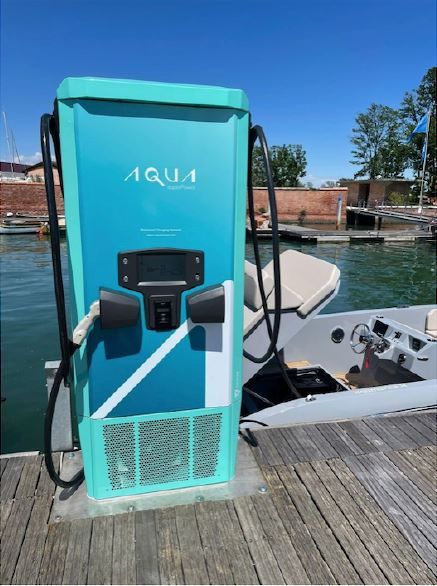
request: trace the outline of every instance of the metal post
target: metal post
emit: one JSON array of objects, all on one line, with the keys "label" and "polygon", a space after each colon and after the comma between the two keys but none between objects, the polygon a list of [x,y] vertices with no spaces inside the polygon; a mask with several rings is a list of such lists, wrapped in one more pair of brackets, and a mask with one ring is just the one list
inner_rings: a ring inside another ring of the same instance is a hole
[{"label": "metal post", "polygon": [[420,193],[419,202],[419,208],[418,210],[420,214],[422,214],[423,200],[423,192],[425,176],[426,161],[427,157],[428,145],[428,139],[429,131],[431,116],[431,108],[428,112],[427,126],[425,138],[425,151],[422,168],[422,177]]},{"label": "metal post", "polygon": [[341,222],[342,202],[342,197],[343,196],[339,195],[337,201],[336,221],[336,230],[339,230],[340,228]]}]

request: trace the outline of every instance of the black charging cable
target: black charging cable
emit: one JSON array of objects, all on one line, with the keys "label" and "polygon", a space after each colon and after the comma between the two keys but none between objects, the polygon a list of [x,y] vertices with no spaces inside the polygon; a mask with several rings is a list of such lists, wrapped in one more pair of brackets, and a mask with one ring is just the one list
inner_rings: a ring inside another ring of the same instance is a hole
[{"label": "black charging cable", "polygon": [[54,285],[61,353],[61,362],[56,372],[50,393],[44,423],[44,459],[49,476],[54,483],[63,488],[74,488],[80,485],[84,478],[84,469],[80,470],[70,481],[62,480],[57,472],[53,461],[52,450],[52,424],[56,403],[62,382],[67,380],[70,368],[70,360],[72,355],[78,347],[69,339],[66,316],[64,284],[63,283],[60,238],[50,144],[50,138],[52,137],[62,193],[63,191],[60,151],[59,130],[55,116],[45,113],[41,118],[40,131],[45,183],[49,218],[51,252],[54,280]]},{"label": "black charging cable", "polygon": [[[263,311],[270,342],[268,349],[262,357],[255,357],[243,349],[243,356],[254,363],[265,363],[273,354],[279,366],[281,374],[288,389],[295,398],[301,398],[302,396],[289,379],[286,369],[277,349],[282,307],[281,293],[280,250],[278,219],[275,189],[273,179],[272,169],[267,142],[262,127],[257,125],[252,127],[249,132],[248,183],[248,208],[258,285],[261,298]],[[264,286],[255,214],[252,174],[253,151],[257,139],[260,142],[267,183],[268,196],[270,207],[272,239],[272,248],[274,276],[274,298],[275,302],[273,328],[271,323]]]}]

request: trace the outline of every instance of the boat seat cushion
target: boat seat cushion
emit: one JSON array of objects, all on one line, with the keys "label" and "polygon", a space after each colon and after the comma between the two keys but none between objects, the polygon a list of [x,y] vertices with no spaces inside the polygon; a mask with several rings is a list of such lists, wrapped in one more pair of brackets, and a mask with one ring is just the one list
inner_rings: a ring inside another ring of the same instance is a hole
[{"label": "boat seat cushion", "polygon": [[425,329],[425,333],[430,336],[436,338],[437,338],[437,309],[433,309],[428,312],[428,313],[426,317]]},{"label": "boat seat cushion", "polygon": [[[304,318],[323,301],[335,292],[340,276],[340,271],[334,264],[294,250],[287,250],[280,255],[281,279],[283,297],[282,310],[296,308],[299,315]],[[263,270],[273,279],[273,260]],[[273,298],[273,294],[269,298],[269,303]]]},{"label": "boat seat cushion", "polygon": [[[244,304],[253,311],[258,311],[262,306],[262,302],[258,284],[256,266],[248,261],[245,261],[245,271],[244,294]],[[268,298],[273,289],[274,283],[272,278],[263,270],[262,273],[263,277],[265,294]]]}]

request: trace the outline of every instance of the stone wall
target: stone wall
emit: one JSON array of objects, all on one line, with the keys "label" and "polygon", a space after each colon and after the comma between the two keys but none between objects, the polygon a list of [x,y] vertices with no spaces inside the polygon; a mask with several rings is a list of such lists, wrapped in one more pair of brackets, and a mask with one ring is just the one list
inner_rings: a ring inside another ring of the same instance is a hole
[{"label": "stone wall", "polygon": [[[345,221],[346,215],[346,204],[348,196],[348,187],[338,187],[334,188],[309,189],[307,188],[276,188],[276,195],[279,220],[293,222],[297,221],[302,210],[306,211],[305,222],[312,223],[328,223],[335,222],[336,218],[337,202],[339,196],[342,196],[342,221]],[[268,197],[266,188],[254,188],[255,209],[259,212],[262,208],[267,211],[268,205]]]},{"label": "stone wall", "polygon": [[[0,182],[0,214],[4,215],[9,212],[16,213],[22,213],[40,215],[47,215],[47,208],[45,187],[45,183],[29,182]],[[58,213],[63,214],[64,210],[63,201],[59,185],[55,187]]]}]

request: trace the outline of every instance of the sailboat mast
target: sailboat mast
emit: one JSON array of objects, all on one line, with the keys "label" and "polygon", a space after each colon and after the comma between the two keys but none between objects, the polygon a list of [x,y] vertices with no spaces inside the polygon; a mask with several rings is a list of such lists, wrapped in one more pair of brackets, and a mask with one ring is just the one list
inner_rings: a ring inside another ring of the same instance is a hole
[{"label": "sailboat mast", "polygon": [[7,124],[6,115],[5,111],[3,111],[3,117],[5,129],[6,139],[7,144],[9,152],[12,178],[14,179],[15,178],[14,171],[14,167],[13,163],[14,163],[9,136],[9,133]]}]

